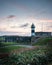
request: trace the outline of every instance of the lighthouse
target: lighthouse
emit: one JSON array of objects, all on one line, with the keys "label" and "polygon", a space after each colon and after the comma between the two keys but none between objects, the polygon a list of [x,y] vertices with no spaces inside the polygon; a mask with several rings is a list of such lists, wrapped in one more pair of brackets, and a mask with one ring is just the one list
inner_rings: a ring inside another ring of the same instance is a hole
[{"label": "lighthouse", "polygon": [[34,44],[35,40],[35,25],[33,23],[31,26],[31,45]]},{"label": "lighthouse", "polygon": [[31,29],[31,36],[35,36],[35,26],[32,22]]}]

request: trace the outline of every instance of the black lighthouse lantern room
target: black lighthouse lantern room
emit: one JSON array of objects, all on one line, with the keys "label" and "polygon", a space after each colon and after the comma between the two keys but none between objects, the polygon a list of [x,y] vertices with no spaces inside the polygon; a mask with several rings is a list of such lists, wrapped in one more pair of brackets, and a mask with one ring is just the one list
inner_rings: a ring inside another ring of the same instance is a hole
[{"label": "black lighthouse lantern room", "polygon": [[35,36],[35,25],[33,23],[31,26],[31,36]]}]

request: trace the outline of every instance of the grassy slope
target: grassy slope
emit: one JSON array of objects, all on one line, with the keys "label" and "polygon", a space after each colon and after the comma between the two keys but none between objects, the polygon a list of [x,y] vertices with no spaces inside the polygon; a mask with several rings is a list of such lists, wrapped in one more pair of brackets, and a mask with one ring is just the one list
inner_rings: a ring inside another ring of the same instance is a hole
[{"label": "grassy slope", "polygon": [[37,43],[32,44],[34,45],[47,45],[47,43],[51,43],[52,41],[52,37],[48,37],[46,38],[40,38],[37,42]]},{"label": "grassy slope", "polygon": [[[39,46],[31,50],[31,49],[23,52],[18,55],[20,60],[21,61],[25,63],[25,62],[29,62],[30,60],[30,62],[34,59],[32,58],[39,59],[37,58],[43,56],[44,57],[46,49],[45,49],[43,45],[47,45],[45,44],[52,42],[52,38],[43,38],[41,39],[35,44],[33,45],[37,46],[35,45],[39,45]],[[7,49],[4,48],[0,48],[1,51],[2,49],[5,53],[6,52],[11,51],[15,49],[15,50],[18,49],[16,50],[21,49],[22,51],[21,47],[14,46],[10,47],[12,46],[6,48]],[[51,63],[50,65],[52,65]],[[40,46],[41,46],[41,47],[40,48]],[[24,50],[25,50],[25,49],[24,48]],[[38,59],[38,61],[39,61],[39,60]],[[41,61],[42,61],[42,60],[41,59]],[[5,51],[4,50],[5,49]]]},{"label": "grassy slope", "polygon": [[24,47],[16,46],[9,46],[7,47],[0,47],[0,54],[2,52],[6,53],[4,52],[10,52],[17,49],[18,50]]},{"label": "grassy slope", "polygon": [[[41,38],[37,41],[38,42],[32,45],[35,46],[33,45],[37,46],[36,45],[42,46],[45,45],[49,42],[52,42],[52,38],[47,38],[49,37],[45,38]],[[0,52],[3,51],[1,52],[6,52],[10,51],[21,48],[23,47],[15,46],[11,46],[6,48],[4,47],[5,48],[0,48]],[[5,42],[7,43],[2,43],[5,45],[15,44],[15,42]],[[45,50],[44,48],[43,50]],[[40,50],[41,50],[41,49],[40,48]]]}]

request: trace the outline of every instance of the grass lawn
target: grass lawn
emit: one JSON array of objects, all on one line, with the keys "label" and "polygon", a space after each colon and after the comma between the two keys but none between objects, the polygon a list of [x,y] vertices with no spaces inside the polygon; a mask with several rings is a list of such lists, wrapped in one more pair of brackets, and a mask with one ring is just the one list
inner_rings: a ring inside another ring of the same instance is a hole
[{"label": "grass lawn", "polygon": [[16,42],[3,42],[4,45],[9,45],[16,44]]},{"label": "grass lawn", "polygon": [[23,48],[25,47],[17,46],[9,46],[7,47],[0,47],[0,54],[2,52],[6,53],[4,52],[10,52],[17,49],[18,50],[22,48]]},{"label": "grass lawn", "polygon": [[41,38],[35,43],[32,45],[47,45],[47,43],[52,43],[52,37],[48,37],[44,38]]}]

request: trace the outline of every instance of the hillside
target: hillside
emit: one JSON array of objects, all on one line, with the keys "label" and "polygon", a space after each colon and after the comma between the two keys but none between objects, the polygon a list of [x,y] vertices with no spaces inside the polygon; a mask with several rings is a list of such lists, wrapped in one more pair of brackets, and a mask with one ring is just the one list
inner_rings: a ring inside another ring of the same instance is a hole
[{"label": "hillside", "polygon": [[[2,65],[5,64],[5,65],[8,65],[9,64],[9,65],[28,65],[29,64],[29,65],[47,65],[47,64],[51,64],[52,65],[52,53],[51,52],[52,52],[52,37],[47,37],[47,38],[40,38],[40,39],[38,39],[38,41],[36,43],[33,44],[33,46],[31,48],[28,48],[27,47],[25,48],[25,47],[22,47],[22,46],[18,47],[18,46],[9,46],[9,47],[5,47],[5,45],[3,45],[3,48],[2,47],[0,47],[0,52],[2,51],[2,52],[8,52],[9,51],[9,54],[8,55],[4,55],[5,57],[0,59],[0,64],[2,64]],[[2,45],[3,43],[1,43]],[[3,50],[3,51],[2,50]]]},{"label": "hillside", "polygon": [[46,37],[42,37],[36,40],[38,41],[33,44],[34,45],[47,45],[48,43],[52,43],[52,37],[48,37],[44,38]]}]

